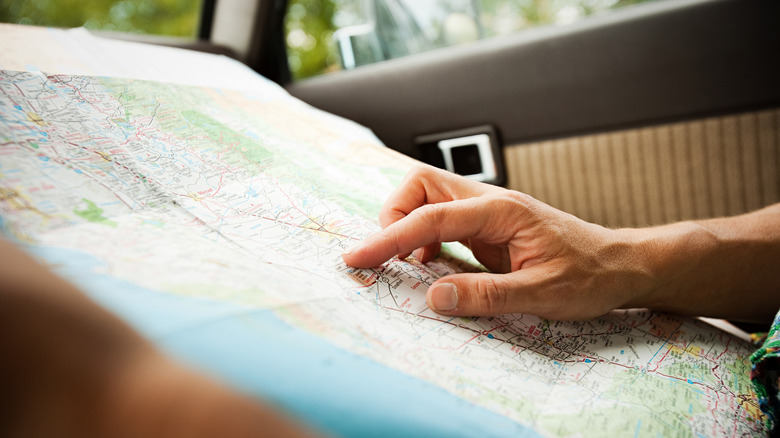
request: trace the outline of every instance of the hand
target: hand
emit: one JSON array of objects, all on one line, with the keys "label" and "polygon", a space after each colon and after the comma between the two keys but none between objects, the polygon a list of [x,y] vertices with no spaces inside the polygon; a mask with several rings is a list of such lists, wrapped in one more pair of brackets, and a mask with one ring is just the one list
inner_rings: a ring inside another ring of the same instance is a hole
[{"label": "hand", "polygon": [[479,316],[521,312],[561,320],[576,320],[593,318],[618,307],[633,306],[651,291],[652,275],[643,268],[643,251],[639,250],[630,230],[612,230],[586,222],[551,207],[525,194],[472,181],[430,166],[418,166],[413,169],[385,203],[379,218],[383,230],[354,247],[342,256],[348,265],[358,267],[375,267],[394,256],[406,257],[413,251],[421,262],[430,261],[439,250],[442,242],[458,241],[470,248],[477,259],[494,273],[456,274],[439,279],[427,290],[428,307],[441,314]]}]

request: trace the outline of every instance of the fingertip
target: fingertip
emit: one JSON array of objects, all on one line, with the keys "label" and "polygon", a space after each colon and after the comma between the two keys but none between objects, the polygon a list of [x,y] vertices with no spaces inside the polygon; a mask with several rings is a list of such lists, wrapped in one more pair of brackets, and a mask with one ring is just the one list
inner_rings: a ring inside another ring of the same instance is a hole
[{"label": "fingertip", "polygon": [[423,263],[427,263],[431,261],[438,255],[441,250],[441,243],[436,243],[430,244],[424,247],[423,250],[422,256],[420,260]]},{"label": "fingertip", "polygon": [[354,267],[363,267],[360,266],[362,258],[361,255],[363,249],[365,245],[364,242],[358,242],[344,250],[341,255],[344,262],[348,265]]},{"label": "fingertip", "polygon": [[507,289],[504,283],[506,274],[474,273],[462,273],[450,275],[434,283],[429,289],[426,297],[429,307],[438,313],[451,315],[468,316],[491,316],[504,313],[513,313],[520,310],[519,308],[512,308],[512,304],[518,304],[510,302]]},{"label": "fingertip", "polygon": [[354,265],[355,261],[352,255],[352,250],[348,249],[341,254],[342,259],[346,265],[350,266],[355,267]]},{"label": "fingertip", "polygon": [[393,256],[392,249],[383,243],[382,239],[375,234],[357,243],[343,252],[342,257],[343,261],[349,266],[359,268],[373,268],[379,266]]},{"label": "fingertip", "polygon": [[432,310],[438,313],[446,314],[457,309],[458,303],[458,291],[457,287],[454,283],[446,282],[436,282],[428,290],[426,297],[427,304]]}]

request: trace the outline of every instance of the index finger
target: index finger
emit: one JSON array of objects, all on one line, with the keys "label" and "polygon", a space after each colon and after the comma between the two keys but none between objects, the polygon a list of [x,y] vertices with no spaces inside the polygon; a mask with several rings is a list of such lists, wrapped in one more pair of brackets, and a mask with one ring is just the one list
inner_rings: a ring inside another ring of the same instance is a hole
[{"label": "index finger", "polygon": [[380,225],[384,228],[408,215],[417,208],[427,204],[432,204],[479,196],[489,190],[492,186],[473,181],[444,170],[427,165],[417,165],[409,171],[402,182],[392,193],[385,202],[379,214]]},{"label": "index finger", "polygon": [[416,249],[433,243],[463,240],[470,237],[475,237],[485,240],[492,240],[497,237],[488,235],[496,228],[489,225],[490,215],[485,213],[476,199],[466,199],[434,204],[428,204],[414,210],[407,216],[389,225],[381,231],[370,236],[342,256],[345,263],[351,266],[364,268],[377,266],[396,255],[409,253]]}]

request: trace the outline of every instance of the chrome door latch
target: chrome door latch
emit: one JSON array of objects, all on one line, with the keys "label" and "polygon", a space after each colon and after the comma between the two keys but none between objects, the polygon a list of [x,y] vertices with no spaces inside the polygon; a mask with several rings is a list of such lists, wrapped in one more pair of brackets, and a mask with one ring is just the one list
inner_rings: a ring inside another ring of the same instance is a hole
[{"label": "chrome door latch", "polygon": [[491,126],[480,126],[472,128],[416,137],[415,142],[419,148],[422,160],[433,165],[474,180],[497,185],[505,184],[505,175],[502,152],[495,129]]}]

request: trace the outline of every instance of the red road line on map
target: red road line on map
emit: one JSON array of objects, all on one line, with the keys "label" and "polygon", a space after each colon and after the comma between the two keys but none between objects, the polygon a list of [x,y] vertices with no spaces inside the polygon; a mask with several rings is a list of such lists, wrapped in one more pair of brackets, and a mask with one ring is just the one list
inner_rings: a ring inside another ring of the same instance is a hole
[{"label": "red road line on map", "polygon": [[81,90],[76,89],[76,87],[68,83],[64,82],[60,77],[64,75],[49,75],[46,80],[51,80],[61,85],[72,89],[83,101],[87,103],[95,110],[102,114],[109,116],[113,114],[107,113],[97,108],[93,100],[88,99],[82,95]]},{"label": "red road line on map", "polygon": [[[447,324],[457,328],[460,328],[471,331],[476,335],[460,346],[453,350],[455,350],[460,348],[480,335],[485,335],[499,328],[508,326],[510,324],[505,324],[497,326],[489,330],[476,330],[470,327],[465,326],[462,324],[455,324],[450,321],[418,314],[413,314],[416,316],[422,318]],[[519,347],[518,345],[508,340],[493,337],[493,339],[512,346]],[[409,313],[409,312],[399,309],[387,306],[381,306],[382,308],[402,313]],[[561,351],[565,351],[558,347],[554,347]]]},{"label": "red road line on map", "polygon": [[[573,339],[581,337],[590,337],[608,335],[614,335],[618,334],[622,332],[620,329],[615,331],[609,331],[597,333],[590,333],[570,334],[557,336],[548,338],[551,340],[558,340],[566,338],[569,339]],[[636,329],[636,327],[631,327],[633,328]],[[632,326],[628,326],[626,327],[630,327]]]},{"label": "red road line on map", "polygon": [[[490,330],[485,330],[479,331],[465,326],[461,324],[455,324],[449,321],[417,314],[415,316],[447,324],[475,332],[474,336],[455,349],[448,349],[454,351],[461,348],[484,333],[488,333],[498,328],[504,327],[508,325],[498,326]],[[636,369],[636,367],[607,360],[583,355],[576,355],[581,359],[577,360],[559,360],[559,362],[566,363],[584,362],[585,358],[595,362],[604,363],[629,369]],[[740,400],[753,406],[757,406],[754,402],[747,400],[743,394],[737,394],[729,390],[728,392],[732,398]],[[653,371],[647,371],[647,373],[654,373],[669,378],[687,383],[688,379],[673,376],[658,372],[657,368]],[[495,337],[493,339],[514,347],[520,347],[519,345],[508,340]],[[705,388],[714,393],[718,393],[715,389],[700,382],[691,381],[691,383]],[[386,306],[380,306],[385,309],[395,311],[401,313],[410,313],[399,309]],[[562,352],[572,354],[558,347],[552,345],[550,346]],[[719,377],[719,379],[724,390],[728,388]],[[745,409],[740,402],[740,406],[744,411]],[[716,408],[718,403],[716,395]],[[671,346],[667,351],[671,350]]]},{"label": "red road line on map", "polygon": [[222,184],[224,176],[221,172],[220,175],[220,179],[219,181],[217,190],[213,193],[210,194],[206,196],[202,196],[202,198],[211,198],[215,196],[223,187]]},{"label": "red road line on map", "polygon": [[669,345],[669,347],[665,353],[660,360],[655,363],[656,367],[655,369],[657,370],[660,364],[661,363],[662,363],[667,356],[668,354],[671,350],[673,345]]},{"label": "red road line on map", "polygon": [[700,382],[693,381],[689,381],[689,379],[685,378],[678,377],[666,374],[658,371],[654,371],[654,373],[668,378],[684,382],[695,385],[701,386],[703,387],[714,391],[714,388],[711,387]]},{"label": "red road line on map", "polygon": [[351,239],[356,240],[361,240],[356,238],[331,231],[327,230],[324,225],[313,219],[305,212],[299,208],[286,192],[280,188],[278,182],[273,183],[279,191],[288,201],[293,208],[303,215],[310,221],[316,225],[318,229],[311,228],[298,225],[291,224],[273,219],[263,217],[265,219],[272,220],[286,224],[294,227],[306,229],[314,231],[319,231],[342,237]]},{"label": "red road line on map", "polygon": [[481,335],[481,332],[478,332],[471,338],[463,343],[459,346],[453,349],[454,350],[458,350],[466,345]]},{"label": "red road line on map", "polygon": [[[333,235],[354,240],[360,240],[360,239],[350,236],[331,231],[326,229],[321,225],[319,229],[317,228],[307,227],[283,221],[273,218],[262,216],[260,218],[282,224],[297,228],[302,229],[318,232],[322,232]],[[316,225],[320,225],[318,224],[315,222]]]},{"label": "red road line on map", "polygon": [[[497,329],[508,326],[510,324],[505,324],[497,326],[489,330],[478,330],[459,324],[455,324],[449,321],[417,314],[416,316],[427,319],[448,324],[454,327],[465,329],[473,332],[476,335],[458,347],[450,350],[455,350],[459,349],[481,335],[485,335]],[[577,355],[581,360],[559,360],[559,362],[566,363],[584,362],[585,358],[595,362],[606,363],[628,369],[635,369],[635,367],[585,355]],[[508,340],[495,337],[491,339],[516,347],[520,347],[519,345]],[[386,309],[402,313],[410,313],[405,311],[387,306],[381,306]],[[570,353],[561,348],[550,344],[550,346],[564,353]]]},{"label": "red road line on map", "polygon": [[[100,180],[100,179],[92,177],[90,173],[84,175],[86,175],[92,179],[97,183],[102,186],[111,193],[123,204],[127,207],[132,211],[133,207],[131,206],[115,193],[115,190],[113,190]],[[65,141],[65,143],[75,147],[80,148],[93,153],[101,157],[101,159],[105,159],[95,151],[88,148],[84,146],[76,144],[71,142]],[[111,160],[110,163],[115,163],[123,168],[127,171],[134,175],[136,179],[140,179],[135,172],[128,168],[122,164],[115,161],[116,160]],[[67,161],[74,160],[69,158]]]},{"label": "red road line on map", "polygon": [[[453,350],[457,350],[470,342],[478,336],[494,331],[496,329],[507,326],[508,324],[496,327],[490,330],[479,331],[462,325],[439,319],[417,314],[416,316],[448,324],[453,326],[462,328],[476,333],[475,336]],[[587,359],[597,362],[610,364],[628,369],[637,369],[632,366],[594,357],[582,355],[576,355],[582,360],[561,360],[558,362],[568,363],[583,362]],[[687,379],[671,376],[655,370],[651,372],[673,379],[687,382]],[[519,345],[507,340],[494,337],[493,339],[519,348]],[[381,306],[386,309],[402,313],[409,313],[398,309],[386,306]],[[710,387],[699,382],[691,382],[714,391],[714,388]],[[559,347],[551,345],[554,348],[563,352],[569,353]],[[737,397],[733,393],[732,396]]]},{"label": "red road line on map", "polygon": [[[37,110],[35,109],[30,101],[30,99],[26,97],[25,92],[19,87],[17,82],[15,81],[11,83],[13,84],[13,85],[19,92],[19,94],[22,98],[24,102],[28,105],[37,113]],[[9,97],[14,105],[19,105],[19,104],[12,96],[5,92],[3,92],[3,94]]]},{"label": "red road line on map", "polygon": [[[191,199],[197,202],[198,202],[206,208],[215,218],[219,219],[220,215],[212,209],[208,203],[197,201],[199,200],[195,199],[199,197],[197,195],[193,196],[185,194],[176,194],[180,197]],[[220,233],[222,232],[215,228],[216,232]]]},{"label": "red road line on map", "polygon": [[722,352],[715,358],[716,362],[718,360],[720,360],[721,356],[727,351],[728,351],[729,346],[732,339],[730,338],[729,338],[724,348],[723,352]]},{"label": "red road line on map", "polygon": [[305,212],[299,208],[286,192],[279,187],[278,181],[275,181],[274,183],[276,187],[284,196],[292,206],[292,207],[316,225],[321,228],[324,228],[324,226],[313,219]]},{"label": "red road line on map", "polygon": [[[483,329],[482,334],[486,336],[495,330],[509,326],[508,322],[507,324],[499,325],[489,330],[484,330]],[[494,337],[493,339],[498,339]]]}]

